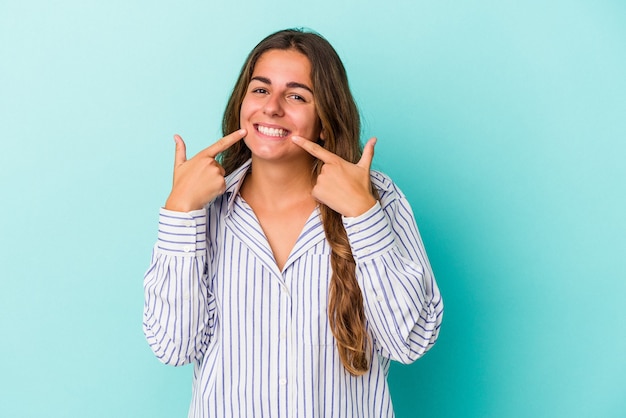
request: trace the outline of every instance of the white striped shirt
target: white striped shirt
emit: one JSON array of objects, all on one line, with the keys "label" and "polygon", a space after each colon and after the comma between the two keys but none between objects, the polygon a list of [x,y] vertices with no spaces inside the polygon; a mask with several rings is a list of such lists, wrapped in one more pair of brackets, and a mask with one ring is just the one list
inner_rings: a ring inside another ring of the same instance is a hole
[{"label": "white striped shirt", "polygon": [[158,238],[145,279],[144,333],[153,351],[162,362],[173,365],[195,364],[189,417],[199,418],[218,417],[390,417],[394,415],[386,377],[391,359],[408,364],[422,355],[436,342],[443,313],[443,304],[409,205],[402,193],[385,175],[372,170],[371,181],[380,193],[380,202],[362,216],[343,219],[357,267],[357,279],[362,291],[368,332],[372,341],[370,369],[364,376],[351,376],[342,365],[327,317],[328,284],[331,276],[330,251],[317,208],[310,216],[281,272],[278,268],[266,238],[252,210],[237,192],[250,166],[250,161],[227,178],[227,191],[202,210],[184,213],[161,209]]}]

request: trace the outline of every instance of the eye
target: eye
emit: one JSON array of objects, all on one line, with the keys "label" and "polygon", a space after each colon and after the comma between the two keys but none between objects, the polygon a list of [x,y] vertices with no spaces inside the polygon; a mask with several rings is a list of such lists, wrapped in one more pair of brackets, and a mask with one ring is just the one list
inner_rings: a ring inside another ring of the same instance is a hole
[{"label": "eye", "polygon": [[267,89],[261,87],[257,87],[257,88],[252,89],[252,93],[265,94],[266,94],[268,93]]},{"label": "eye", "polygon": [[292,94],[288,96],[288,97],[297,101],[301,101],[304,102],[306,101],[304,97],[297,94]]}]

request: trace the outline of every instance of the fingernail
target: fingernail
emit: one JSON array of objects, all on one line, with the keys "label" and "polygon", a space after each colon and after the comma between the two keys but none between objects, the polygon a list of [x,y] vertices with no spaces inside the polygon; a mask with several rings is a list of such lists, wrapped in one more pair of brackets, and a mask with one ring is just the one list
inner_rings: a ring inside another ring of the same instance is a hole
[{"label": "fingernail", "polygon": [[291,138],[293,142],[298,142],[302,139],[300,137],[296,136],[292,136]]}]

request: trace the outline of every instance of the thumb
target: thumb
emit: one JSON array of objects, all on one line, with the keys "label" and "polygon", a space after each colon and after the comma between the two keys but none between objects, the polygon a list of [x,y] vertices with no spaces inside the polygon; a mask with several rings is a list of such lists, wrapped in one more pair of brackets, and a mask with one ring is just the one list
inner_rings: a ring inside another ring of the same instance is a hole
[{"label": "thumb", "polygon": [[372,137],[368,141],[364,147],[363,152],[361,158],[357,164],[357,166],[368,169],[369,171],[374,155],[374,148],[378,138]]},{"label": "thumb", "polygon": [[183,140],[178,134],[174,135],[174,139],[176,144],[175,153],[175,167],[176,167],[183,163],[187,160],[186,155],[186,146]]}]

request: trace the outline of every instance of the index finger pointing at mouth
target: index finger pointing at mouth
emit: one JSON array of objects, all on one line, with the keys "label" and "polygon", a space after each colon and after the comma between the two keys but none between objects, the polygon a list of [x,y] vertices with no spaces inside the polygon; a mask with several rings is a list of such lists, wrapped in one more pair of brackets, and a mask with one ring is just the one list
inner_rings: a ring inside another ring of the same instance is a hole
[{"label": "index finger pointing at mouth", "polygon": [[325,163],[329,163],[334,159],[339,157],[335,154],[325,149],[319,145],[313,142],[301,137],[297,136],[292,136],[292,141],[299,146],[312,155],[320,160]]},{"label": "index finger pointing at mouth", "polygon": [[220,153],[224,151],[234,144],[240,140],[246,135],[247,131],[244,129],[240,129],[220,139],[200,152],[207,157],[214,158]]}]

